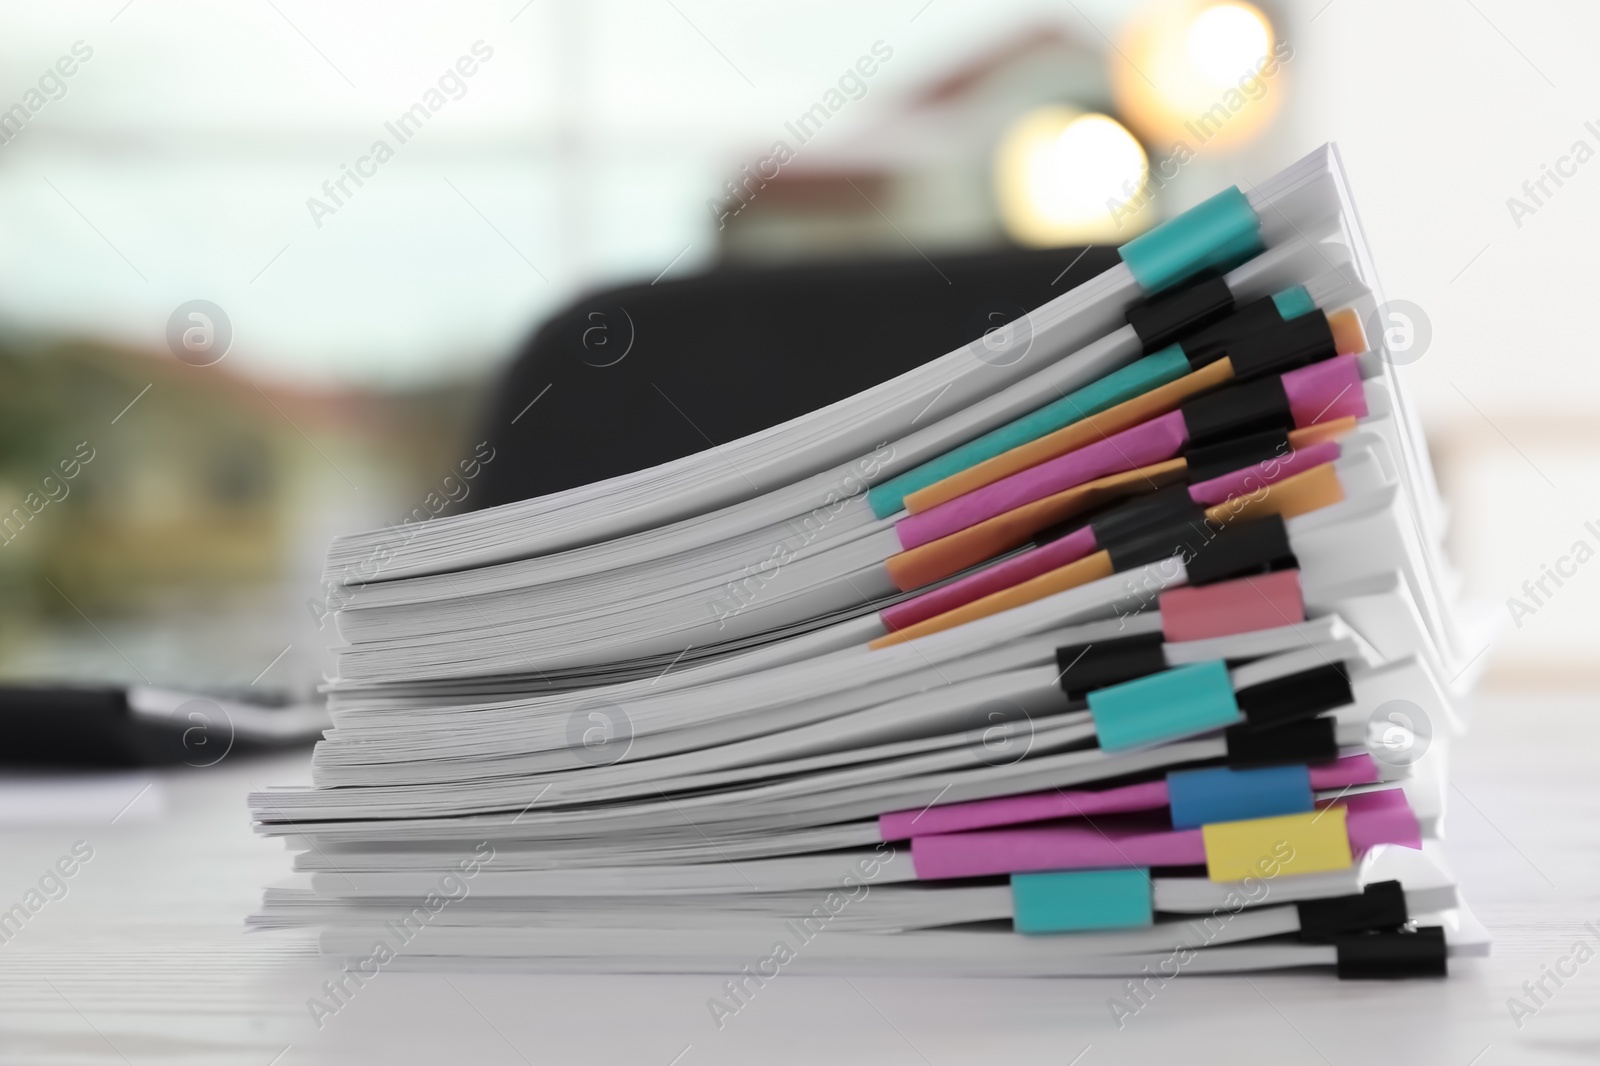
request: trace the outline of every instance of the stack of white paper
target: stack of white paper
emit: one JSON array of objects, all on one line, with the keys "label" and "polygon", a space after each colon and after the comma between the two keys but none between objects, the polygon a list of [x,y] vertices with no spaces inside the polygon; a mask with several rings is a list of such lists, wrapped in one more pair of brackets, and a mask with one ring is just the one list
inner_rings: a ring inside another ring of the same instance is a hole
[{"label": "stack of white paper", "polygon": [[1421,436],[1375,328],[1381,296],[1332,146],[1242,193],[1232,188],[1123,248],[1123,263],[991,335],[826,409],[693,456],[544,498],[335,541],[327,576],[338,585],[339,669],[311,786],[252,795],[256,825],[296,850],[297,879],[269,890],[257,925],[321,927],[324,950],[352,964],[465,965],[565,971],[707,971],[734,975],[747,993],[782,969],[1019,975],[1138,974],[1329,966],[1352,977],[1443,974],[1449,958],[1488,950],[1437,849],[1453,693],[1467,666],[1441,558],[1442,516]]}]

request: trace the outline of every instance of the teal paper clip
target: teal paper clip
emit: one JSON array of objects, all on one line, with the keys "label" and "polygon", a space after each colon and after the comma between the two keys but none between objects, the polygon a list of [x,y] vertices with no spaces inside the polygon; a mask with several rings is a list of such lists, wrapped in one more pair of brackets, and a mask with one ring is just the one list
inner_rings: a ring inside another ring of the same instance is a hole
[{"label": "teal paper clip", "polygon": [[1122,246],[1118,252],[1147,296],[1179,284],[1209,269],[1228,270],[1265,250],[1260,235],[1260,221],[1245,195],[1234,185]]},{"label": "teal paper clip", "polygon": [[1280,316],[1285,321],[1289,321],[1316,310],[1316,305],[1303,285],[1295,285],[1274,295],[1272,298]]},{"label": "teal paper clip", "polygon": [[1241,719],[1226,664],[1219,660],[1182,666],[1088,693],[1087,698],[1101,749],[1112,753],[1221,729]]},{"label": "teal paper clip", "polygon": [[1148,868],[1130,868],[1013,874],[1011,878],[1014,929],[1018,932],[1033,935],[1150,926],[1153,921],[1152,888]]}]

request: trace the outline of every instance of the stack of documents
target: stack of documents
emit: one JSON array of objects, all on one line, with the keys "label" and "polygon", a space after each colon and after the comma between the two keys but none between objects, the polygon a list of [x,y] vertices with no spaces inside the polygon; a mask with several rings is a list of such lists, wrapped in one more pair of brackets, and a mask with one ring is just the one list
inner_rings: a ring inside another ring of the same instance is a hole
[{"label": "stack of documents", "polygon": [[1451,609],[1456,583],[1440,559],[1444,520],[1421,435],[1384,344],[1381,297],[1335,149],[1328,145],[1268,181],[1226,190],[1122,247],[1120,264],[972,344],[809,415],[669,463],[535,500],[338,539],[328,557],[341,639],[329,730],[314,754],[314,786],[253,794],[255,824],[295,851],[296,878],[269,888],[256,925],[318,927],[323,951],[365,972],[378,965],[591,972],[702,971],[730,976],[729,1012],[779,972],[1122,976],[1319,967],[1349,978],[1444,975],[1450,959],[1488,951],[1437,846],[1455,696],[1471,664]]}]

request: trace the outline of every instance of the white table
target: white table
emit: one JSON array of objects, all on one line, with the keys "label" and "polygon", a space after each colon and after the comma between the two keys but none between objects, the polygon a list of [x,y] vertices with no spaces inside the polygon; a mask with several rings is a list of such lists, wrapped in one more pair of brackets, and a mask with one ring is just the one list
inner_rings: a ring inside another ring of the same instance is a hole
[{"label": "white table", "polygon": [[0,909],[17,902],[78,839],[90,842],[95,854],[0,952],[0,1062],[9,1063],[417,1063],[622,1062],[658,1066],[716,1063],[1082,1063],[1389,1063],[1497,1066],[1508,1062],[1600,1062],[1600,958],[1589,961],[1519,1031],[1505,1001],[1571,950],[1589,920],[1600,926],[1600,697],[1500,697],[1482,700],[1471,731],[1457,746],[1447,830],[1450,854],[1471,905],[1497,937],[1493,958],[1463,965],[1442,982],[1344,983],[1322,976],[1181,977],[1118,1031],[1105,1004],[1120,984],[1112,980],[841,979],[789,975],[768,985],[719,1032],[705,1004],[721,981],[706,977],[565,977],[381,972],[318,1032],[305,1003],[333,971],[304,934],[247,934],[241,925],[266,883],[288,873],[288,855],[250,832],[243,797],[253,787],[304,779],[304,755],[112,779],[46,824],[0,824]]}]

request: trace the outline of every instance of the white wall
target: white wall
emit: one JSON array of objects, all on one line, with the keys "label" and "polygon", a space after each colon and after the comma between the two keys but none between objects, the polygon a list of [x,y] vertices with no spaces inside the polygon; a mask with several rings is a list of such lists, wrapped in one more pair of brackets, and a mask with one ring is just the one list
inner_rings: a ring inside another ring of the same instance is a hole
[{"label": "white wall", "polygon": [[[1389,299],[1408,299],[1426,310],[1433,329],[1432,348],[1403,372],[1438,442],[1447,486],[1458,512],[1455,551],[1473,588],[1507,629],[1496,664],[1524,679],[1568,680],[1578,671],[1596,677],[1595,635],[1600,617],[1600,565],[1580,567],[1536,613],[1514,626],[1505,600],[1584,539],[1600,548],[1583,522],[1600,519],[1600,419],[1600,348],[1595,339],[1600,282],[1595,243],[1600,224],[1600,76],[1592,49],[1600,36],[1600,5],[1574,0],[1512,3],[1507,0],[1335,0],[1312,22],[1317,3],[1304,5],[1292,32],[1310,74],[1301,107],[1297,149],[1327,138],[1340,142]],[[1519,226],[1506,203],[1581,138],[1597,154]]]}]

